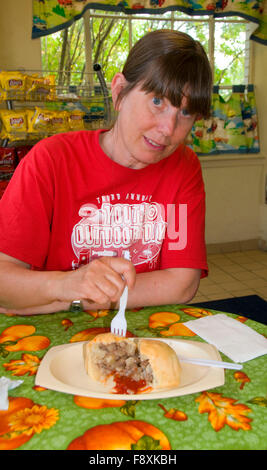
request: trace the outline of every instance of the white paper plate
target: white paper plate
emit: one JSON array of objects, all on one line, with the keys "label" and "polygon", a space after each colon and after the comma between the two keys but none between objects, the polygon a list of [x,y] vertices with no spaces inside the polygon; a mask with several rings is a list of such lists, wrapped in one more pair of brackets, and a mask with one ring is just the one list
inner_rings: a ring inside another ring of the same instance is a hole
[{"label": "white paper plate", "polygon": [[[126,395],[112,393],[110,389],[106,386],[95,382],[90,379],[85,371],[83,359],[83,346],[84,342],[65,344],[51,348],[46,354],[42,360],[37,373],[35,381],[36,385],[57,391],[70,394],[96,398],[132,400],[143,400],[165,398],[186,395],[216,387],[224,384],[224,368],[206,367],[191,364],[181,363],[181,379],[179,387],[170,389],[160,389],[146,393]],[[186,340],[162,339],[157,340],[163,341],[173,348],[177,355],[192,358],[210,359],[221,361],[221,357],[217,349],[212,345],[204,343]],[[157,338],[145,338],[152,341]]]}]

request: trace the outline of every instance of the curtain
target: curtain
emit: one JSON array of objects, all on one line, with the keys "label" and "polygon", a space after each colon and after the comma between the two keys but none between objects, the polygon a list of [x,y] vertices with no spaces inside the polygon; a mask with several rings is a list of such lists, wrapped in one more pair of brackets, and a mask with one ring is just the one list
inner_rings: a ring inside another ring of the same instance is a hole
[{"label": "curtain", "polygon": [[188,143],[198,155],[203,155],[229,153],[255,153],[259,152],[259,144],[257,118],[254,90],[253,85],[243,86],[245,85],[233,85],[230,97],[226,100],[220,95],[218,86],[214,86],[212,100],[211,118],[207,120],[200,120],[196,122],[192,130]]},{"label": "curtain", "polygon": [[33,17],[32,38],[36,38],[53,33],[69,26],[75,21],[83,16],[85,10],[89,8],[108,11],[120,11],[128,14],[147,13],[162,13],[173,10],[180,11],[192,15],[213,15],[214,17],[237,16],[250,20],[258,25],[256,31],[251,35],[251,39],[267,45],[267,0],[159,0],[53,0],[33,0]]}]

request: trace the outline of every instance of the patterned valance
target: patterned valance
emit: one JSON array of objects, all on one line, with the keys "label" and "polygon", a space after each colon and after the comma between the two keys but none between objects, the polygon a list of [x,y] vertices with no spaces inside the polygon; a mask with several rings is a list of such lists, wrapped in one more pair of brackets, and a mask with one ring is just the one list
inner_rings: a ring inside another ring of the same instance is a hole
[{"label": "patterned valance", "polygon": [[82,17],[87,8],[100,10],[124,12],[128,14],[148,13],[152,14],[159,13],[163,13],[167,11],[180,11],[190,15],[213,15],[214,17],[237,16],[250,20],[259,26],[250,38],[263,44],[267,44],[267,0],[159,0],[101,0],[97,1],[91,0],[33,0],[33,17],[32,38],[36,38],[50,34],[70,26],[73,22]]}]

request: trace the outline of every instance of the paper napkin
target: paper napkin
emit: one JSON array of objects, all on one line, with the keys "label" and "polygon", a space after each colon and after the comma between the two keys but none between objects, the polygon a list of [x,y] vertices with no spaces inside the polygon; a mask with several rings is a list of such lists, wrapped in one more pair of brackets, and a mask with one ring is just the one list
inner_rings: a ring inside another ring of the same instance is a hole
[{"label": "paper napkin", "polygon": [[9,406],[8,393],[8,391],[15,388],[23,383],[23,380],[19,380],[15,381],[9,379],[9,378],[2,376],[0,379],[0,410],[8,410]]},{"label": "paper napkin", "polygon": [[217,347],[217,349],[236,362],[245,362],[267,353],[267,339],[246,325],[224,314],[217,314],[215,315],[209,316],[196,320],[185,322],[185,325],[203,339],[209,343]]}]

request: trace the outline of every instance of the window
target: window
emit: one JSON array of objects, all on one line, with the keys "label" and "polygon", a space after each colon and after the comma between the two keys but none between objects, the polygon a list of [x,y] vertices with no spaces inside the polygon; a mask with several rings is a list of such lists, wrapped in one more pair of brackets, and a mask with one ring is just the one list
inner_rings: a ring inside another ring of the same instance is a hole
[{"label": "window", "polygon": [[202,43],[208,53],[214,74],[214,83],[226,88],[236,84],[246,84],[250,82],[250,46],[249,35],[251,26],[245,19],[235,17],[219,18],[215,19],[209,16],[192,17],[180,12],[168,12],[162,15],[127,15],[120,13],[99,12],[91,10],[86,12],[84,18],[77,21],[69,28],[41,39],[42,45],[42,58],[43,70],[57,72],[57,80],[60,85],[83,84],[86,77],[86,72],[90,72],[94,63],[100,63],[106,80],[108,83],[116,71],[120,70],[130,49],[135,42],[148,31],[161,28],[170,28],[179,30],[187,33]]}]

